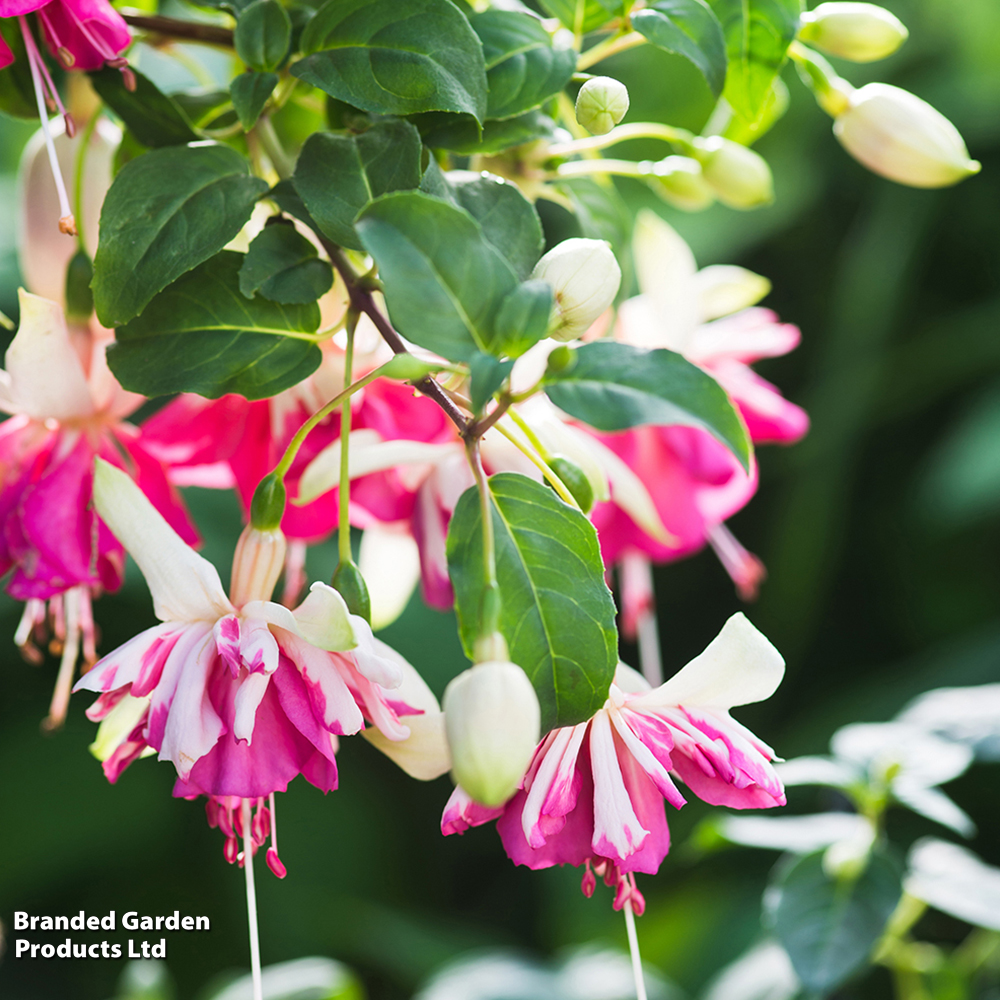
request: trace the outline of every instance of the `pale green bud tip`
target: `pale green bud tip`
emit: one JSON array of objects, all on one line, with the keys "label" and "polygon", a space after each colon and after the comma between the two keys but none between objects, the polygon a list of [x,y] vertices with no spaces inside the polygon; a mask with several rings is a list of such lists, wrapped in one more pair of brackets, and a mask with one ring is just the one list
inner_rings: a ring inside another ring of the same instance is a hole
[{"label": "pale green bud tip", "polygon": [[774,196],[772,175],[768,164],[761,156],[745,146],[719,136],[696,140],[694,154],[701,164],[705,180],[715,193],[719,200],[730,207],[740,209],[752,209],[771,203]]},{"label": "pale green bud tip", "polygon": [[286,501],[286,492],[283,479],[272,471],[262,479],[255,490],[251,504],[251,526],[261,531],[273,531],[279,527],[284,513]]},{"label": "pale green bud tip", "polygon": [[964,140],[954,125],[931,105],[909,92],[887,84],[873,83],[860,88],[852,95],[850,107],[834,122],[834,134],[849,154],[873,172],[901,184],[921,188],[936,188],[950,186],[978,172],[981,168],[977,161],[970,159]]},{"label": "pale green bud tip", "polygon": [[607,242],[593,239],[573,238],[559,244],[542,257],[536,265],[531,277],[548,283],[553,291],[553,315],[548,335],[562,341],[573,340],[585,332],[612,303],[617,295],[621,280],[621,272],[614,254]]},{"label": "pale green bud tip", "polygon": [[576,104],[576,117],[579,124],[595,135],[602,135],[608,133],[623,119],[629,108],[629,97],[627,87],[619,81],[609,77],[602,76],[592,78],[584,83],[578,94]]},{"label": "pale green bud tip", "polygon": [[860,63],[882,59],[894,53],[907,39],[908,31],[901,21],[889,11],[876,5],[862,2],[830,2],[821,4],[814,10],[803,14],[798,37],[829,55]]},{"label": "pale green bud tip", "polygon": [[696,160],[686,156],[672,155],[656,163],[653,168],[655,190],[666,201],[675,207],[685,211],[700,211],[711,206],[715,200],[715,195],[711,187],[705,179],[700,163]]},{"label": "pale green bud tip", "polygon": [[538,700],[530,681],[522,669],[511,662],[494,660],[477,664],[452,680],[446,689],[443,701],[446,733],[452,758],[452,773],[455,780],[475,801],[488,806],[500,806],[515,793],[529,765],[540,736],[540,710]]}]

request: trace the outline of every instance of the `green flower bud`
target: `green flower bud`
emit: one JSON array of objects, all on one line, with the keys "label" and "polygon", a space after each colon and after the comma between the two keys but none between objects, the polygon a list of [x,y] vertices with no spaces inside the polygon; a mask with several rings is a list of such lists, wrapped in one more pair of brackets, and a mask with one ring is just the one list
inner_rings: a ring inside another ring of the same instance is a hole
[{"label": "green flower bud", "polygon": [[578,359],[575,351],[564,344],[557,347],[549,354],[547,364],[547,371],[556,374],[569,371],[576,364]]},{"label": "green flower bud", "polygon": [[730,207],[740,209],[753,209],[773,202],[773,181],[770,169],[766,161],[751,149],[720,136],[713,136],[708,138],[695,140],[693,155],[701,164],[705,180],[715,193],[719,200]]},{"label": "green flower bud", "polygon": [[84,325],[89,323],[93,310],[93,296],[90,285],[93,277],[93,264],[87,252],[81,249],[76,252],[67,265],[65,285],[66,319],[72,325]]},{"label": "green flower bud", "polygon": [[921,188],[938,188],[952,185],[980,171],[980,164],[970,158],[962,136],[951,122],[929,104],[905,90],[882,83],[870,83],[851,94],[850,107],[836,119],[833,129],[836,137],[849,154],[873,172],[901,184]]},{"label": "green flower bud", "polygon": [[860,63],[882,59],[894,53],[907,39],[908,31],[901,21],[888,10],[873,4],[861,2],[827,2],[802,15],[799,39],[818,48],[829,55]]},{"label": "green flower bud", "polygon": [[452,758],[452,774],[455,780],[475,801],[488,806],[499,806],[515,793],[530,762],[540,736],[540,706],[530,680],[520,667],[508,661],[491,660],[475,665],[452,680],[446,689],[443,701],[446,732]]},{"label": "green flower bud", "polygon": [[285,510],[286,492],[283,480],[276,473],[272,472],[263,477],[255,490],[251,505],[251,526],[260,531],[272,531],[279,528]]},{"label": "green flower bud", "polygon": [[371,620],[371,605],[369,593],[364,578],[356,564],[342,561],[338,565],[333,575],[331,583],[332,587],[341,594],[350,613],[361,617],[370,624]]},{"label": "green flower bud", "polygon": [[593,134],[600,135],[608,133],[623,119],[629,108],[629,97],[627,88],[621,82],[610,77],[600,76],[587,80],[578,93],[575,109],[577,122]]},{"label": "green flower bud", "polygon": [[559,478],[576,501],[583,513],[589,513],[594,503],[594,490],[588,478],[579,466],[564,456],[557,455],[550,458],[548,464]]},{"label": "green flower bud", "polygon": [[705,178],[700,163],[692,158],[673,154],[656,163],[653,168],[653,186],[657,193],[673,206],[685,211],[701,211],[715,202],[715,194]]}]

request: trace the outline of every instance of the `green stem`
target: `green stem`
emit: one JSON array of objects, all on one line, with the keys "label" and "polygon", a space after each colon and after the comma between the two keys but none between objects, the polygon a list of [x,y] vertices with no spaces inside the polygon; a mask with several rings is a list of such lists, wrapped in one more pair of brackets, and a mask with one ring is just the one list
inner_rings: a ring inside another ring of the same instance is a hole
[{"label": "green stem", "polygon": [[577,139],[567,143],[555,144],[549,147],[548,153],[553,156],[573,155],[606,148],[617,143],[631,139],[658,139],[686,149],[694,137],[692,133],[686,130],[654,122],[637,122],[618,126],[606,134]]},{"label": "green stem", "polygon": [[83,199],[83,180],[85,165],[91,139],[101,112],[97,111],[91,118],[87,124],[80,138],[80,144],[76,158],[74,176],[74,217],[76,221],[78,246],[82,251],[87,252],[84,230]]},{"label": "green stem", "polygon": [[[341,450],[340,455],[340,474],[339,491],[338,548],[341,563],[350,563],[352,559],[349,519],[350,491],[349,456],[349,445],[352,417],[350,396],[342,403],[340,431]],[[354,344],[354,335],[359,314],[351,310],[346,327],[347,342],[346,346],[344,378],[345,392],[349,387],[352,375]]]},{"label": "green stem", "polygon": [[294,163],[282,146],[269,116],[265,115],[259,119],[253,130],[259,138],[262,147],[275,170],[281,179],[286,179],[292,176],[294,169]]},{"label": "green stem", "polygon": [[595,159],[572,161],[560,165],[551,176],[561,178],[595,175],[606,175],[610,174],[640,178],[648,176],[652,173],[651,164],[647,165],[623,160],[603,158]]},{"label": "green stem", "polygon": [[787,53],[798,69],[800,77],[812,91],[820,107],[835,119],[850,107],[850,95],[854,90],[852,85],[838,75],[830,63],[817,53],[798,41],[791,43]]},{"label": "green stem", "polygon": [[646,42],[646,38],[637,32],[624,29],[618,33],[599,43],[580,55],[577,61],[577,71],[582,71],[611,56],[629,49]]},{"label": "green stem", "polygon": [[474,659],[479,663],[483,659],[494,659],[507,658],[506,645],[501,639],[499,643],[501,649],[496,649],[502,606],[496,566],[495,537],[492,513],[492,506],[487,479],[482,464],[478,439],[469,439],[466,443],[466,455],[473,473],[480,499],[482,530],[484,587],[480,606],[479,639]]}]

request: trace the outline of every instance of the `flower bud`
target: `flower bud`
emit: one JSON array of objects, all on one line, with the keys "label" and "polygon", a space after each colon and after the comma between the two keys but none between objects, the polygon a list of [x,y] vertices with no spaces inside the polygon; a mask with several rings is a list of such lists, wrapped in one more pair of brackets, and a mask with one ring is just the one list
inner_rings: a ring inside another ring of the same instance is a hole
[{"label": "flower bud", "polygon": [[272,471],[262,478],[255,490],[251,503],[250,520],[253,527],[262,531],[273,531],[279,527],[284,513],[286,502],[286,491],[282,477]]},{"label": "flower bud", "polygon": [[626,86],[619,81],[610,77],[600,76],[586,81],[578,93],[575,109],[577,122],[593,134],[600,135],[608,133],[623,119],[629,108],[629,96]]},{"label": "flower bud", "polygon": [[576,463],[564,456],[556,455],[551,458],[548,464],[565,486],[584,514],[589,513],[594,503],[594,489],[584,472]]},{"label": "flower bud", "polygon": [[530,277],[547,282],[552,287],[554,296],[553,315],[550,323],[549,336],[562,341],[572,340],[583,334],[613,302],[620,286],[621,272],[614,254],[606,241],[580,238],[571,238],[560,243],[541,258],[536,265]]},{"label": "flower bud", "polygon": [[799,39],[818,48],[829,55],[860,63],[882,59],[894,53],[907,39],[908,31],[901,21],[888,10],[873,4],[861,2],[827,2],[802,15]]},{"label": "flower bud", "polygon": [[331,582],[332,587],[343,597],[349,612],[362,618],[370,624],[371,620],[371,603],[368,589],[360,569],[351,561],[341,561],[334,572]]},{"label": "flower bud", "polygon": [[769,166],[761,156],[745,146],[719,136],[696,140],[693,154],[701,164],[704,178],[720,201],[732,208],[747,209],[759,207],[773,201],[773,180]]},{"label": "flower bud", "polygon": [[851,94],[850,107],[834,122],[834,134],[849,154],[873,172],[901,184],[923,188],[936,188],[952,185],[980,171],[980,164],[970,158],[962,136],[951,122],[925,101],[902,89],[882,83],[870,83]]},{"label": "flower bud", "polygon": [[85,325],[89,323],[93,310],[93,296],[90,285],[93,277],[93,265],[91,259],[85,250],[79,248],[67,265],[65,285],[66,320],[71,325]]},{"label": "flower bud", "polygon": [[455,780],[475,801],[488,806],[499,806],[515,793],[529,765],[540,735],[540,710],[537,697],[529,679],[521,668],[510,662],[493,660],[480,663],[465,671],[449,683],[444,696],[445,726],[452,759],[452,773]]},{"label": "flower bud", "polygon": [[252,600],[270,600],[275,586],[284,566],[286,550],[286,540],[280,529],[261,531],[249,524],[240,535],[234,555],[230,592],[231,601],[237,608]]},{"label": "flower bud", "polygon": [[693,158],[677,155],[671,155],[653,165],[654,188],[670,205],[685,211],[700,211],[710,206],[715,200],[715,194],[705,178],[700,163]]}]

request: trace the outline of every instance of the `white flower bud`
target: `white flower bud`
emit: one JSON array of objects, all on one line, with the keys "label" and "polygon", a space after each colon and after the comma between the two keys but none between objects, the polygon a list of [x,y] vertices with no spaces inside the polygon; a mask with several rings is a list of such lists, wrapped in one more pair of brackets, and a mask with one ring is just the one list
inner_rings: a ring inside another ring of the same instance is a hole
[{"label": "white flower bud", "polygon": [[891,55],[907,40],[908,32],[902,22],[888,10],[873,4],[861,2],[827,2],[802,15],[799,39],[812,45],[830,55],[859,63],[875,61]]},{"label": "white flower bud", "polygon": [[584,333],[613,302],[620,286],[621,272],[614,254],[606,241],[580,238],[573,238],[564,241],[545,254],[536,264],[531,277],[548,283],[553,288],[554,304],[549,336],[562,341],[572,340]]},{"label": "white flower bud", "polygon": [[275,586],[284,567],[286,551],[286,540],[281,530],[262,531],[247,525],[239,537],[234,555],[230,589],[230,598],[237,608],[252,600],[270,600]]},{"label": "white flower bud", "polygon": [[773,179],[767,162],[757,153],[745,146],[719,136],[696,140],[694,155],[701,164],[704,177],[720,201],[732,208],[747,209],[759,207],[773,201]]},{"label": "white flower bud", "polygon": [[670,205],[685,211],[699,211],[709,207],[715,200],[715,194],[703,175],[700,162],[687,156],[671,155],[653,165],[654,188]]},{"label": "white flower bud", "polygon": [[575,109],[577,122],[593,134],[598,135],[606,134],[623,119],[629,108],[629,96],[626,86],[619,81],[610,77],[600,76],[586,81],[578,93]]},{"label": "white flower bud", "polygon": [[849,154],[873,172],[899,183],[919,188],[936,188],[952,185],[980,171],[980,164],[970,158],[962,136],[951,122],[925,101],[902,89],[882,83],[870,83],[851,94],[850,106],[834,123],[834,134]]},{"label": "white flower bud", "polygon": [[529,679],[522,669],[513,663],[504,661],[487,661],[469,668],[450,682],[444,696],[445,727],[452,760],[452,777],[474,800],[488,806],[500,806],[515,793],[527,769],[540,736],[540,710],[537,697]]}]

